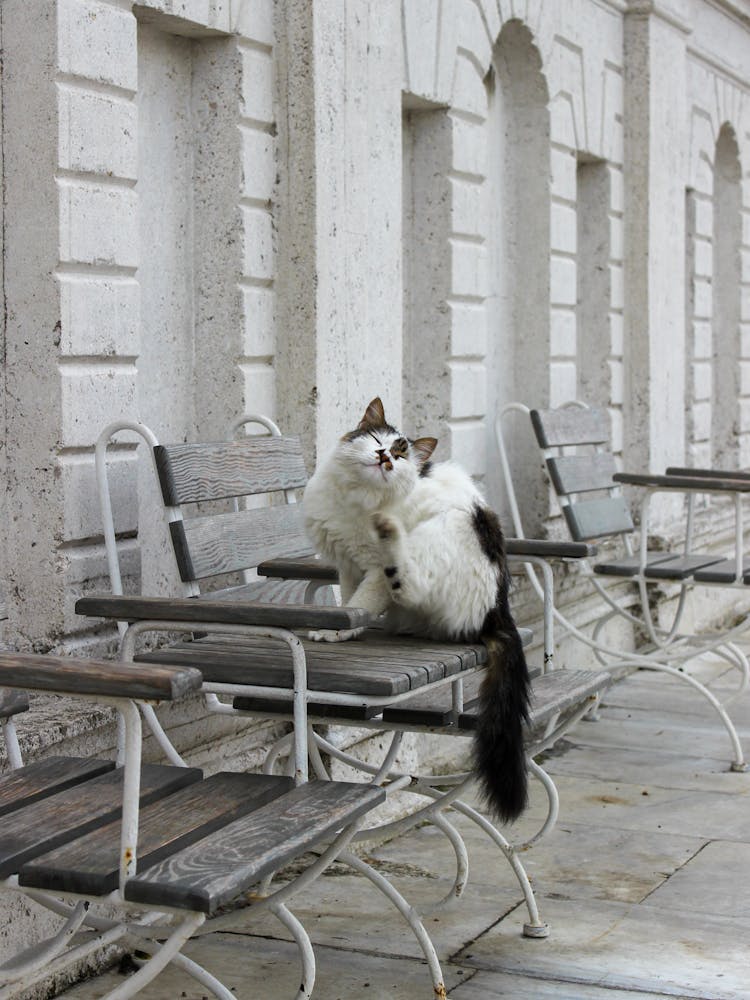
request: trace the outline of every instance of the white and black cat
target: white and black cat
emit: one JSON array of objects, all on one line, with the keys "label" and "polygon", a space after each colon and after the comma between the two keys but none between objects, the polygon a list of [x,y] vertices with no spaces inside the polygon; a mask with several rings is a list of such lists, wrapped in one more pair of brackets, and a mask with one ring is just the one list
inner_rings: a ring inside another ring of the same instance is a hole
[{"label": "white and black cat", "polygon": [[[384,614],[387,628],[448,640],[482,641],[488,649],[487,669],[480,691],[480,706],[475,743],[475,765],[487,802],[504,822],[517,818],[527,803],[527,777],[522,730],[529,703],[529,677],[521,641],[508,604],[509,581],[501,523],[466,472],[453,462],[431,463],[429,459],[437,443],[435,437],[409,440],[386,422],[381,399],[372,400],[357,428],[343,436],[328,459],[320,464],[306,487],[303,504],[307,531],[318,550],[338,567],[343,604],[367,609],[374,615]],[[320,633],[315,638],[335,638]]]}]

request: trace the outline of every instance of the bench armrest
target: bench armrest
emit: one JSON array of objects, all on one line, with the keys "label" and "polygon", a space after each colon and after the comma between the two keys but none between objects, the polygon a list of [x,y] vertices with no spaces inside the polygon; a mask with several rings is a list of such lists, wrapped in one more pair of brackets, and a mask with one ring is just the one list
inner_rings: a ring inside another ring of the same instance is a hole
[{"label": "bench armrest", "polygon": [[750,481],[750,472],[737,470],[726,470],[680,467],[668,467],[665,471],[667,476],[687,476],[693,478],[726,480],[729,481]]},{"label": "bench armrest", "polygon": [[205,598],[154,598],[135,596],[94,595],[77,600],[76,612],[83,615],[127,621],[145,621],[204,622],[290,629],[320,629],[343,630],[364,627],[372,621],[369,612],[360,608],[307,605],[275,605],[258,602],[234,602]]},{"label": "bench armrest", "polygon": [[[257,567],[258,574],[269,578],[316,581],[331,583],[338,583],[338,572],[336,567],[319,557],[312,556],[295,559],[279,558],[265,561]],[[596,555],[596,546],[584,543],[547,540],[508,538],[505,543],[508,556],[532,556],[549,559],[578,559]]]},{"label": "bench armrest", "polygon": [[635,474],[622,472],[613,474],[613,480],[623,484],[653,488],[660,490],[676,490],[686,492],[691,492],[743,493],[750,492],[750,479],[743,480],[739,479],[721,478],[717,476],[701,476],[697,474],[682,475]]},{"label": "bench armrest", "polygon": [[19,653],[0,652],[0,686],[18,689],[42,691],[76,696],[118,698],[152,701],[174,701],[200,689],[203,677],[198,669],[146,664],[134,665],[111,661]]},{"label": "bench armrest", "polygon": [[597,546],[588,543],[535,539],[529,539],[507,538],[506,543],[506,555],[515,557],[534,556],[546,559],[579,559],[594,556],[597,551]]}]

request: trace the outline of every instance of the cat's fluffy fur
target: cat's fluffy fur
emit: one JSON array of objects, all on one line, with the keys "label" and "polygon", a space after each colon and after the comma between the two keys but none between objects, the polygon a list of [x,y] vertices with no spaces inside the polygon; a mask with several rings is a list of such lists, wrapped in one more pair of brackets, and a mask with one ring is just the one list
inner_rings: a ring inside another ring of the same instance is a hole
[{"label": "cat's fluffy fur", "polygon": [[483,641],[488,649],[488,665],[481,689],[475,748],[475,765],[489,805],[505,822],[517,818],[527,802],[527,778],[521,727],[528,713],[529,679],[522,644],[508,606],[509,581],[501,525],[466,472],[453,462],[429,463],[436,441],[433,437],[409,441],[387,423],[379,397],[370,403],[357,429],[344,435],[328,459],[318,466],[305,491],[304,508],[307,531],[319,551],[338,566],[343,604],[365,608],[375,615],[385,614],[386,627],[441,639]]}]

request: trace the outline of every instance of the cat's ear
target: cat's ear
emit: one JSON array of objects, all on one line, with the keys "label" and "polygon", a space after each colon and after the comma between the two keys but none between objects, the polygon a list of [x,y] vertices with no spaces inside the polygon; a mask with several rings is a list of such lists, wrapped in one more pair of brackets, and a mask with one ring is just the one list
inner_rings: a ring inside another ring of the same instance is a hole
[{"label": "cat's ear", "polygon": [[383,405],[380,397],[375,397],[369,404],[361,421],[358,426],[360,430],[364,430],[368,428],[374,428],[383,427],[386,425]]},{"label": "cat's ear", "polygon": [[438,443],[438,439],[431,437],[420,438],[411,442],[411,449],[415,454],[420,464],[424,464],[430,458]]}]

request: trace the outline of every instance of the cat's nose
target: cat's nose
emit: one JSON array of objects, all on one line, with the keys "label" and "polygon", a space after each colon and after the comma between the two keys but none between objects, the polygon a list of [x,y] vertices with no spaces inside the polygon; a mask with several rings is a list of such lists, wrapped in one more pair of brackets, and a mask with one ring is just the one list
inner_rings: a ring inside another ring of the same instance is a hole
[{"label": "cat's nose", "polygon": [[377,449],[377,453],[380,465],[385,467],[387,471],[393,468],[392,460],[390,456],[385,449]]}]

